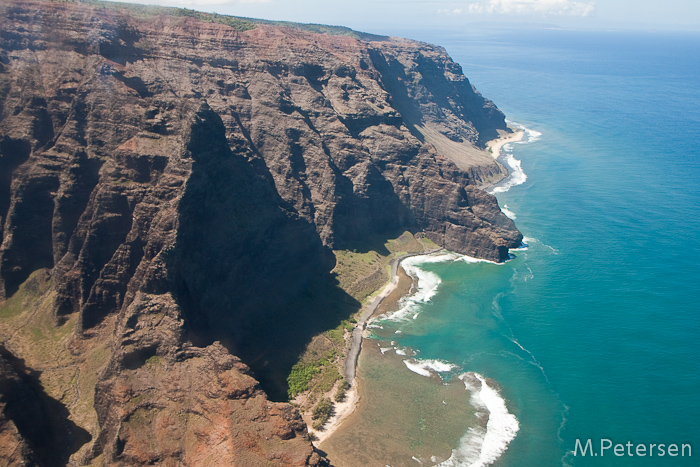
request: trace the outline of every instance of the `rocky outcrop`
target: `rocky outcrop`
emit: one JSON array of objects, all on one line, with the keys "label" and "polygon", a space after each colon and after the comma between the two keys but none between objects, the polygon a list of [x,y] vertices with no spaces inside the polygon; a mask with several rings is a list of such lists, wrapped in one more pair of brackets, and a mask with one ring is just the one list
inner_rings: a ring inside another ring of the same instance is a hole
[{"label": "rocky outcrop", "polygon": [[249,374],[248,368],[219,344],[214,344],[204,349],[185,346],[163,357],[140,352],[123,354],[120,363],[114,360],[104,373],[96,388],[95,409],[99,417],[101,433],[92,450],[121,465],[149,465],[167,463],[174,465],[273,465],[296,466],[324,464],[323,460],[310,446],[306,426],[298,412],[291,405],[269,402],[255,380]]},{"label": "rocky outcrop", "polygon": [[27,465],[58,466],[66,464],[75,447],[89,441],[90,435],[83,429],[75,425],[68,417],[68,410],[56,400],[47,395],[39,382],[38,375],[0,344],[0,459],[3,465]]},{"label": "rocky outcrop", "polygon": [[[369,42],[266,25],[240,32],[229,26],[173,16],[136,17],[124,11],[64,3],[9,1],[0,6],[0,230],[0,299],[12,297],[35,270],[50,270],[52,310],[56,327],[76,323],[72,341],[64,349],[77,357],[97,341],[111,350],[96,378],[93,406],[75,403],[65,418],[86,420],[79,410],[94,410],[96,424],[81,427],[90,433],[71,452],[73,463],[100,460],[108,464],[219,465],[237,460],[243,465],[317,465],[325,462],[312,448],[300,417],[289,405],[269,401],[254,376],[273,399],[282,398],[284,376],[314,334],[334,326],[359,305],[333,282],[333,249],[346,248],[369,237],[404,230],[421,231],[447,249],[501,262],[522,238],[481,185],[502,178],[505,170],[482,150],[486,141],[507,130],[499,109],[476,92],[442,48],[396,38]],[[37,455],[16,420],[5,417],[2,434],[18,440],[16,455]]]}]

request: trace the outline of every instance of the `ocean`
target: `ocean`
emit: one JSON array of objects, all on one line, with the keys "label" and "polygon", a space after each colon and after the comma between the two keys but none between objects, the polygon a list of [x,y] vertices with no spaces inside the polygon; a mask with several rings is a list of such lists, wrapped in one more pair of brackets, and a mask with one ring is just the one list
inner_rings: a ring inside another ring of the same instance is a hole
[{"label": "ocean", "polygon": [[[348,442],[366,443],[365,457],[383,465],[502,466],[700,466],[700,267],[700,34],[673,32],[619,32],[481,28],[462,31],[408,32],[404,35],[444,46],[476,88],[502,109],[511,123],[527,130],[523,142],[506,145],[503,156],[515,170],[512,178],[494,189],[499,203],[525,236],[525,246],[503,265],[477,261],[455,255],[405,260],[405,270],[418,279],[418,288],[403,300],[401,310],[374,320],[359,363],[367,389],[364,414],[339,433]],[[331,451],[343,450],[343,445],[330,443]]]}]

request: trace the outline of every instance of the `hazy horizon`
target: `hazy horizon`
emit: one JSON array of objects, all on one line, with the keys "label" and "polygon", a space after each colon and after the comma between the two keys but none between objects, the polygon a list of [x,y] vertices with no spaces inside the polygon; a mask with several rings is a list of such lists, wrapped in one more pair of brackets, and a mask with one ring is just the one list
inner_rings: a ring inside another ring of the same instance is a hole
[{"label": "hazy horizon", "polygon": [[600,0],[595,2],[567,0],[489,0],[453,2],[416,0],[343,1],[323,2],[316,0],[302,0],[293,2],[284,0],[116,0],[125,2],[179,7],[208,12],[272,20],[338,25],[368,32],[389,35],[412,30],[438,27],[452,29],[487,26],[615,30],[655,30],[700,31],[700,3],[686,0],[668,0],[661,2],[654,0]]}]

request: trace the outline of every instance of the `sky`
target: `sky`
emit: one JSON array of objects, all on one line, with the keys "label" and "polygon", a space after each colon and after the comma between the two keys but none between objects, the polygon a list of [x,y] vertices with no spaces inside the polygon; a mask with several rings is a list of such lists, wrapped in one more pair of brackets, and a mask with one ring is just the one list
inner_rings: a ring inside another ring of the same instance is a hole
[{"label": "sky", "polygon": [[429,27],[458,27],[480,22],[512,23],[553,26],[576,29],[700,30],[700,0],[461,0],[451,1],[429,0],[121,0],[132,2],[182,7],[203,11],[239,16],[310,23],[341,25],[368,32],[387,34],[406,30]]}]

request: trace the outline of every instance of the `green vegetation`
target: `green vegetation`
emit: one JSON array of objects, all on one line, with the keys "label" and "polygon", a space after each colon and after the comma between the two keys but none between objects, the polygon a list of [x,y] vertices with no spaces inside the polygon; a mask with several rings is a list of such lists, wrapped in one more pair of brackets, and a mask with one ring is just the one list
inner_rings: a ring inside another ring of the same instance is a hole
[{"label": "green vegetation", "polygon": [[330,400],[326,398],[322,398],[314,408],[312,412],[312,420],[314,420],[313,427],[316,431],[317,430],[321,429],[331,416],[333,406]]},{"label": "green vegetation", "polygon": [[426,237],[422,237],[418,240],[428,249],[437,249],[441,248],[440,246],[428,238]]},{"label": "green vegetation", "polygon": [[242,18],[214,13],[206,13],[184,8],[169,7],[152,5],[134,4],[95,0],[62,0],[66,3],[79,3],[106,9],[121,10],[125,10],[135,16],[148,17],[162,15],[166,15],[180,17],[191,17],[206,22],[224,24],[230,26],[240,32],[256,28],[256,24],[252,21]]},{"label": "green vegetation", "polygon": [[390,280],[390,260],[407,253],[420,252],[426,249],[435,249],[440,248],[435,243],[420,235],[416,236],[409,231],[405,231],[393,239],[377,238],[363,244],[353,245],[346,249],[334,251],[337,262],[333,272],[339,283],[339,286],[354,298],[361,302],[365,301],[370,298]]},{"label": "green vegetation", "polygon": [[[288,397],[292,399],[303,393],[296,401],[301,411],[311,415],[313,428],[317,430],[322,428],[328,417],[322,414],[331,412],[325,405],[332,405],[331,401],[342,402],[345,398],[350,385],[342,376],[342,356],[347,350],[346,335],[352,332],[357,323],[360,311],[354,309],[355,315],[342,319],[336,326],[314,337],[293,367],[287,380],[288,386]],[[406,254],[423,252],[427,249],[439,249],[438,245],[421,235],[415,235],[408,230],[397,234],[396,238],[377,237],[367,242],[349,245],[341,250],[335,250],[336,264],[333,273],[340,288],[360,302],[366,302],[375,296],[390,279],[391,260]]]},{"label": "green vegetation", "polygon": [[337,380],[341,378],[341,376],[336,366],[332,362],[327,362],[322,367],[318,378],[315,378],[312,382],[312,390],[321,393],[325,393],[331,390]]},{"label": "green vegetation", "polygon": [[291,372],[287,379],[288,385],[289,386],[288,393],[289,397],[291,398],[295,397],[298,393],[303,392],[309,389],[309,383],[315,374],[320,372],[318,365],[313,363],[309,363],[297,362],[292,368]]},{"label": "green vegetation", "polygon": [[20,315],[25,311],[33,309],[36,305],[41,303],[42,297],[51,289],[52,283],[51,279],[46,269],[39,269],[30,274],[26,281],[20,285],[19,289],[10,297],[5,302],[0,304],[0,318],[5,319],[14,318]]},{"label": "green vegetation", "polygon": [[98,422],[94,407],[95,386],[99,375],[112,355],[111,347],[107,348],[107,342],[97,342],[77,359],[70,349],[71,337],[78,321],[78,313],[57,320],[53,313],[53,302],[56,296],[48,269],[40,269],[33,272],[12,296],[0,304],[0,341],[5,341],[16,355],[24,360],[26,365],[31,368],[42,368],[39,378],[41,386],[47,395],[71,407],[71,416],[81,421],[81,425],[89,431],[96,429]]},{"label": "green vegetation", "polygon": [[286,27],[318,33],[322,33],[331,35],[346,36],[360,40],[371,41],[381,41],[389,38],[386,36],[378,35],[355,31],[347,27],[307,23],[299,23],[284,21],[275,21],[247,18],[243,18],[255,23],[275,25],[274,26]]},{"label": "green vegetation", "polygon": [[348,382],[345,378],[341,378],[341,380],[338,386],[336,394],[334,398],[335,402],[343,402],[345,399],[347,390],[350,388],[350,384]]},{"label": "green vegetation", "polygon": [[161,361],[159,356],[155,355],[154,355],[146,359],[146,364],[153,365],[158,365],[160,362]]},{"label": "green vegetation", "polygon": [[298,394],[310,390],[312,394],[323,394],[331,390],[335,384],[341,377],[336,364],[337,349],[332,348],[320,356],[314,352],[307,353],[306,360],[300,361],[293,366],[290,374],[287,379],[288,387],[288,397],[293,398]]}]

